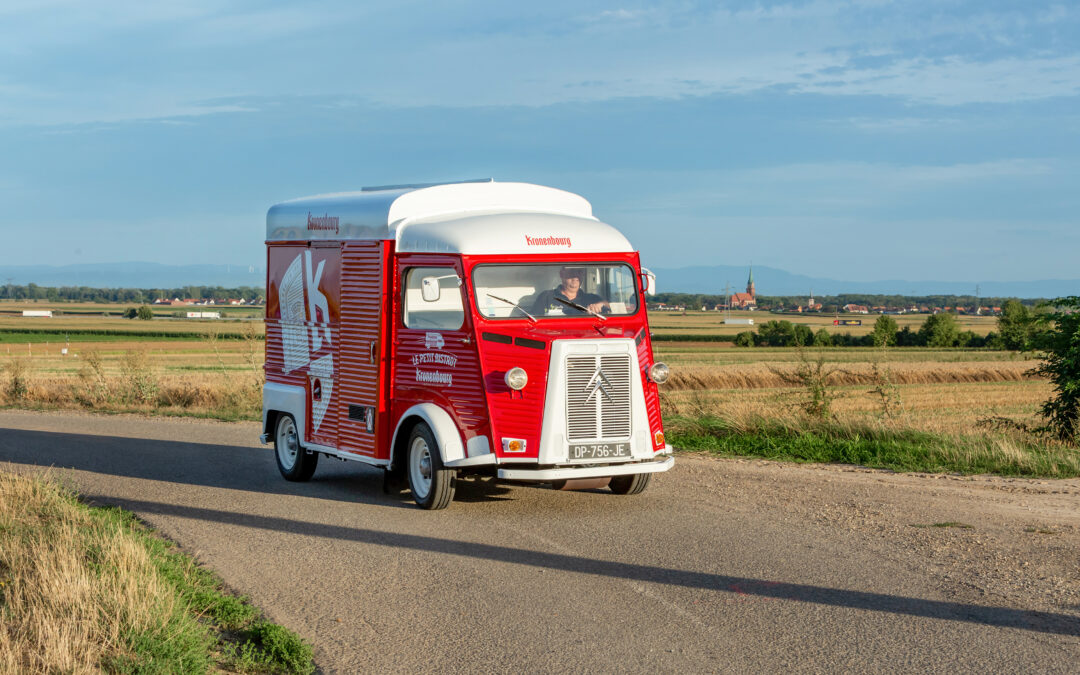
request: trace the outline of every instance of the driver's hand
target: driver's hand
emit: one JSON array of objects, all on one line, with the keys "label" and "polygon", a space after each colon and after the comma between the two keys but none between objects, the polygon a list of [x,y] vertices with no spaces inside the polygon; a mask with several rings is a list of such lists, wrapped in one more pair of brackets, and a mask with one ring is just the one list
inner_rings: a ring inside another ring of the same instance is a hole
[{"label": "driver's hand", "polygon": [[588,309],[592,312],[599,313],[606,308],[610,310],[610,308],[606,302],[599,302],[588,305]]}]

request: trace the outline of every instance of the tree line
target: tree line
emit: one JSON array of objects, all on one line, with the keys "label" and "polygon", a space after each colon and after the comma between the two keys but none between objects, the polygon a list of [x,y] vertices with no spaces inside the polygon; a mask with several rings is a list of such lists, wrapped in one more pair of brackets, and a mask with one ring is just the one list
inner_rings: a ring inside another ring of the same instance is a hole
[{"label": "tree line", "polygon": [[856,337],[849,333],[835,334],[824,328],[814,331],[808,326],[784,320],[770,320],[759,325],[756,331],[745,331],[735,335],[735,346],[839,346],[960,347],[1026,351],[1038,348],[1050,327],[1046,319],[1054,310],[1048,303],[1037,307],[1030,307],[1015,299],[1003,302],[1001,314],[997,318],[997,331],[981,336],[970,330],[962,330],[953,313],[929,314],[920,327],[914,330],[907,326],[900,328],[892,315],[877,316],[872,333]]},{"label": "tree line", "polygon": [[[929,295],[921,296],[845,293],[847,294],[815,296],[815,302],[822,304],[822,313],[834,313],[847,304],[864,305],[870,307],[940,307],[1002,306],[1011,298],[997,297],[977,297],[973,295]],[[649,301],[696,309],[704,306],[710,309],[727,303],[727,296],[720,294],[700,294],[673,292],[665,292],[651,297]],[[787,296],[757,295],[756,300],[759,309],[765,310],[806,306],[809,295]],[[1018,302],[1032,308],[1045,300],[1040,299],[1025,299]]]},{"label": "tree line", "polygon": [[59,287],[41,286],[33,283],[18,285],[9,283],[0,287],[0,299],[11,300],[39,300],[53,302],[135,303],[143,304],[150,303],[159,298],[172,298],[203,300],[216,299],[240,299],[250,301],[265,297],[265,290],[261,287],[244,286],[233,288],[227,288],[219,286],[189,286],[170,288],[142,289],[136,288],[96,288],[85,286],[63,286]]}]

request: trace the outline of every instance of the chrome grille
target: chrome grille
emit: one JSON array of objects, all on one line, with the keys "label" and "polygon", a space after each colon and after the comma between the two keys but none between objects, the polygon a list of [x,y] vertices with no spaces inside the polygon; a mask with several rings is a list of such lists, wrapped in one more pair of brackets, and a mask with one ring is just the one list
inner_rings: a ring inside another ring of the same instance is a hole
[{"label": "chrome grille", "polygon": [[630,393],[631,361],[628,354],[607,354],[603,355],[575,355],[567,357],[567,433],[569,441],[600,440],[619,440],[629,438],[631,433]]}]

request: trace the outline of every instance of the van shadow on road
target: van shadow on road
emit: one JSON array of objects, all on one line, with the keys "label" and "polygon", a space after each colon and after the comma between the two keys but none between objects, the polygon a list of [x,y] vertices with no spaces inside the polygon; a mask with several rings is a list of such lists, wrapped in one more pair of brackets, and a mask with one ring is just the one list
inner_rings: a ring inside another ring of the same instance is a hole
[{"label": "van shadow on road", "polygon": [[1069,615],[917,598],[750,578],[612,561],[426,536],[333,525],[148,501],[114,499],[104,496],[86,496],[94,501],[115,505],[137,513],[172,516],[267,530],[289,532],[372,545],[422,551],[643,582],[657,583],[751,596],[786,600],[999,627],[1005,627],[1050,634],[1080,636],[1080,619]]},{"label": "van shadow on road", "polygon": [[315,497],[323,499],[401,508],[412,508],[411,502],[399,496],[382,494],[383,470],[356,462],[321,458],[314,479],[306,483],[291,483],[280,477],[271,449],[176,441],[35,431],[6,428],[0,431],[0,461],[34,466],[72,469],[114,476],[264,493]]}]

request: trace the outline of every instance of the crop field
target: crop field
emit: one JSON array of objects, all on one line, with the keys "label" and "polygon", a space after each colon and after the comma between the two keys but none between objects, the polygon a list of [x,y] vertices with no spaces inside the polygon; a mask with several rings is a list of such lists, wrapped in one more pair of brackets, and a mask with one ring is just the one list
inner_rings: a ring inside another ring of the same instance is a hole
[{"label": "crop field", "polygon": [[[702,341],[654,341],[657,357],[670,365],[673,377],[662,388],[662,406],[672,438],[683,441],[696,433],[698,420],[706,420],[725,434],[759,435],[766,428],[797,435],[808,429],[854,439],[876,434],[930,433],[951,443],[1006,453],[1066,454],[1070,463],[1080,470],[1080,455],[1031,432],[1040,425],[1039,407],[1051,394],[1050,384],[1030,372],[1039,361],[1016,352],[970,349],[835,347],[825,348],[735,347],[729,342],[708,341],[730,329],[720,315],[652,313],[649,318],[655,334],[701,332]],[[0,384],[0,403],[25,407],[58,407],[256,420],[261,414],[263,326],[260,320],[128,320],[116,316],[65,316],[50,318],[0,317],[0,362],[5,367]],[[829,408],[825,417],[807,415],[810,388],[796,376],[799,371],[817,373]],[[985,333],[996,328],[993,318],[971,317],[964,327]],[[757,312],[757,319],[775,316]]]},{"label": "crop field", "polygon": [[[814,313],[775,314],[762,311],[731,311],[728,318],[743,320],[752,319],[756,325],[736,324],[724,324],[725,316],[723,312],[705,311],[665,312],[650,312],[650,326],[658,336],[678,336],[712,335],[733,336],[741,332],[754,329],[759,325],[771,320],[785,320],[795,324],[806,325],[815,331],[824,328],[832,334],[849,334],[859,336],[871,333],[877,315],[845,314],[838,315]],[[959,315],[955,318],[961,331],[970,330],[981,336],[996,330],[996,317]],[[901,329],[907,327],[916,332],[928,315],[922,314],[891,315]],[[861,321],[860,326],[834,325],[835,319]]]}]

